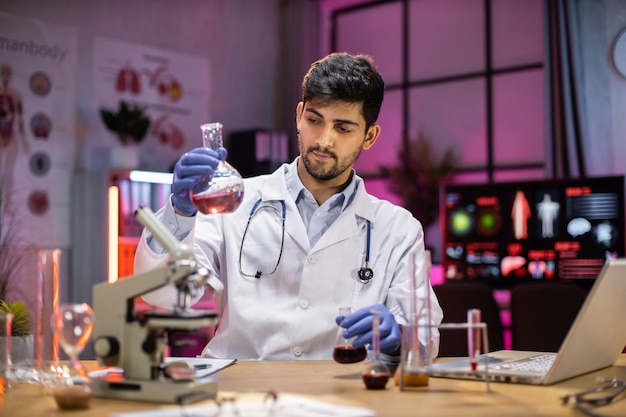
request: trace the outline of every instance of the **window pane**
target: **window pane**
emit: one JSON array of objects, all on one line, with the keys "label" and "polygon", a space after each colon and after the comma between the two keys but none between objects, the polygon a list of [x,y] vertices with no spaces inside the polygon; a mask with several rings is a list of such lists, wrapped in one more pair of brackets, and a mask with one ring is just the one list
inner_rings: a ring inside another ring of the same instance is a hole
[{"label": "window pane", "polygon": [[488,182],[488,177],[486,171],[479,172],[475,171],[471,171],[465,172],[466,171],[461,171],[454,174],[450,182],[452,184],[471,184],[484,183]]},{"label": "window pane", "polygon": [[433,145],[433,150],[439,155],[449,148],[455,149],[459,158],[461,166],[485,166],[487,158],[485,119],[485,81],[481,78],[470,80],[458,81],[413,88],[410,93],[410,125],[409,130],[412,140],[421,134]]},{"label": "window pane", "polygon": [[494,68],[500,68],[540,62],[544,62],[544,31],[543,0],[492,0],[492,55]]},{"label": "window pane", "polygon": [[541,180],[547,178],[545,168],[533,168],[529,169],[499,169],[495,170],[494,177],[495,182],[509,182],[527,180]]},{"label": "window pane", "polygon": [[399,84],[402,79],[402,13],[401,2],[394,2],[338,15],[336,22],[336,39],[337,51],[343,51],[353,53],[364,53],[370,55],[374,58],[377,67],[387,84]]},{"label": "window pane", "polygon": [[544,71],[540,69],[498,75],[494,77],[493,92],[494,100],[493,104],[494,114],[494,164],[498,165],[510,163],[517,163],[544,162],[546,157],[546,136]]},{"label": "window pane", "polygon": [[482,0],[412,0],[409,4],[409,47],[410,77],[411,81],[434,78],[470,72],[481,71],[485,70],[484,9]]}]

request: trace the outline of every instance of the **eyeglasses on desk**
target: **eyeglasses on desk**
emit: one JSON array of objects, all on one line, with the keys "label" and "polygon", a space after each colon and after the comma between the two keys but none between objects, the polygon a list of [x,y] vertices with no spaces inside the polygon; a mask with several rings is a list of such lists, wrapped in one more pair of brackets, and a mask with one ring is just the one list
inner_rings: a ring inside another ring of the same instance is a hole
[{"label": "eyeglasses on desk", "polygon": [[589,416],[598,417],[602,415],[596,412],[595,408],[610,404],[615,401],[626,392],[626,382],[613,378],[608,379],[602,378],[598,378],[599,385],[576,393],[568,394],[561,396],[564,405],[573,402],[574,407]]},{"label": "eyeglasses on desk", "polygon": [[263,397],[262,403],[246,403],[244,407],[240,407],[238,401],[238,396],[235,394],[221,395],[218,399],[211,399],[215,404],[207,414],[200,414],[196,411],[187,409],[184,405],[181,405],[181,413],[182,417],[274,417],[277,408],[276,404],[279,396],[273,391],[268,391]]}]

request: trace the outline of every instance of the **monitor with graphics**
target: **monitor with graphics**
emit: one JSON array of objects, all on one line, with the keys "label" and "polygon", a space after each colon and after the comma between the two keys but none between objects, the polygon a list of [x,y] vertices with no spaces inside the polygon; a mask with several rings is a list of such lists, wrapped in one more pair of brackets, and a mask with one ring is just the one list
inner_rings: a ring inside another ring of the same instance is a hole
[{"label": "monitor with graphics", "polygon": [[624,176],[576,179],[464,185],[449,185],[445,189],[442,219],[444,234],[442,263],[445,280],[469,280],[484,281],[497,286],[507,286],[521,281],[542,280],[564,280],[592,283],[606,259],[624,257],[625,248],[624,193]]}]

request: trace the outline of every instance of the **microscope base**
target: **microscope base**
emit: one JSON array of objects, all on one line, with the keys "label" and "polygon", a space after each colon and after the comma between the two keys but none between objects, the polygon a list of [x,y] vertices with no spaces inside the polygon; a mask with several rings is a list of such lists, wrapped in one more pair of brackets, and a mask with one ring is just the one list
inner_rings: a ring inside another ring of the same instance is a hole
[{"label": "microscope base", "polygon": [[92,385],[96,397],[164,403],[181,404],[191,403],[217,397],[217,384],[213,378],[205,378],[198,381],[189,382],[161,380],[156,381],[134,380],[126,380],[122,379],[110,380],[106,378],[93,378]]}]

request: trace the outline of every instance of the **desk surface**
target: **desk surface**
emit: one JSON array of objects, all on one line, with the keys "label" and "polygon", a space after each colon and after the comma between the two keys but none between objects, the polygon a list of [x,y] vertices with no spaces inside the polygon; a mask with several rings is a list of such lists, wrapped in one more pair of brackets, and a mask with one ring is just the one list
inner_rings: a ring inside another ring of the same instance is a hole
[{"label": "desk surface", "polygon": [[[491,383],[491,392],[486,392],[484,382],[431,378],[429,386],[410,391],[402,391],[390,381],[386,389],[381,391],[366,390],[359,375],[365,363],[342,365],[329,361],[242,361],[218,373],[216,377],[220,391],[261,391],[273,389],[279,392],[304,395],[321,400],[373,409],[381,417],[393,417],[414,416],[418,408],[421,415],[438,416],[532,416],[576,416],[581,414],[560,403],[559,396],[593,386],[597,376],[626,379],[626,354],[622,354],[615,366],[591,373],[550,386],[531,386],[496,383]],[[0,416],[13,417],[65,416],[74,417],[96,417],[107,416],[112,412],[148,410],[172,406],[159,404],[95,398],[89,410],[63,412],[58,410],[52,397],[40,395],[36,387],[31,385],[20,385],[6,393],[3,404],[0,396]],[[605,416],[626,416],[626,397],[613,404],[598,409]]]}]

